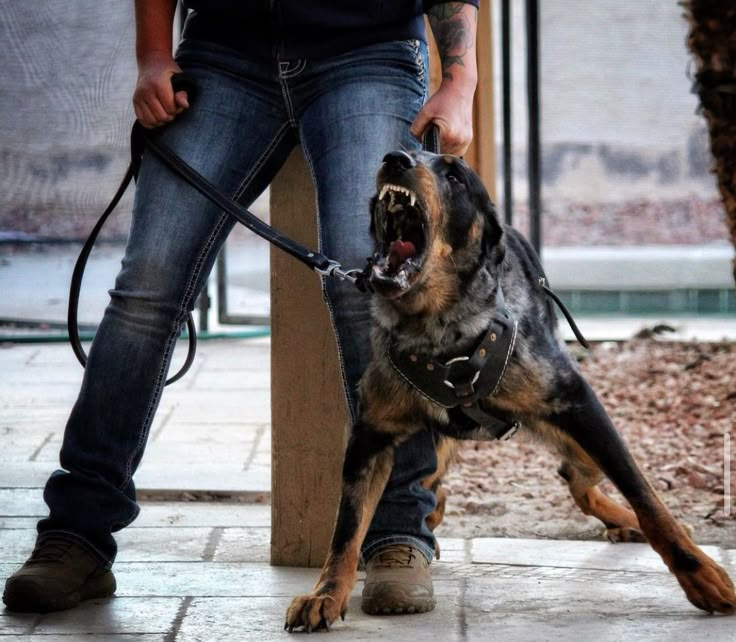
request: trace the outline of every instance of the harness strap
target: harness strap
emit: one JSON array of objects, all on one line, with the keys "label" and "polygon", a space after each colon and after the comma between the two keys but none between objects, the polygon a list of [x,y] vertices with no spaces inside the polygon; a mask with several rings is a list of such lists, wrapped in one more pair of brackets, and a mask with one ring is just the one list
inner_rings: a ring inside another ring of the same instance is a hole
[{"label": "harness strap", "polygon": [[468,356],[455,357],[445,362],[420,357],[416,354],[400,351],[393,345],[389,350],[388,359],[395,371],[420,394],[432,402],[446,409],[455,408],[469,418],[478,427],[463,436],[475,439],[507,439],[519,428],[519,422],[513,418],[509,420],[487,411],[481,404],[482,400],[496,393],[504,375],[516,341],[518,323],[514,320],[504,304],[503,293],[499,287],[496,298],[496,311],[489,326],[480,337],[472,353]]},{"label": "harness strap", "polygon": [[572,315],[559,297],[546,284],[546,279],[540,277],[540,283],[546,295],[551,298],[561,311],[565,317],[577,340],[585,349],[590,349],[590,345],[578,327]]}]

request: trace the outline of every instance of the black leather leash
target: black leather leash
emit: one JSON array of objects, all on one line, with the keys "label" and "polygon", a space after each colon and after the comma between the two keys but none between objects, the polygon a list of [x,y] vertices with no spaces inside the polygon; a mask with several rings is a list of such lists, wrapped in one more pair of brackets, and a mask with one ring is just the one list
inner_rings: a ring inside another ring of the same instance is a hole
[{"label": "black leather leash", "polygon": [[[112,200],[98,220],[82,248],[72,274],[67,318],[70,343],[77,358],[84,368],[88,359],[80,341],[78,325],[78,307],[83,275],[89,255],[104,224],[119,202],[131,181],[137,178],[144,149],[148,149],[157,156],[175,173],[219,208],[227,213],[250,230],[312,269],[321,276],[333,277],[353,283],[360,290],[365,292],[369,289],[368,280],[371,262],[362,269],[345,269],[336,261],[303,246],[262,221],[247,209],[225,194],[167,147],[158,141],[158,130],[147,130],[137,120],[131,131],[131,162]],[[186,322],[189,344],[188,355],[180,370],[166,381],[167,386],[180,379],[192,365],[196,350],[196,329],[192,315],[189,311]],[[197,85],[184,74],[176,74],[171,78],[174,91],[186,91],[190,103],[196,99]],[[431,125],[425,135],[424,146],[426,150],[435,153],[439,153],[439,133],[436,126]]]},{"label": "black leather leash", "polygon": [[[119,202],[131,181],[137,178],[142,156],[146,148],[156,155],[175,173],[219,208],[227,213],[253,232],[312,269],[321,276],[338,278],[352,283],[363,292],[370,290],[369,279],[372,264],[370,258],[363,269],[344,269],[340,263],[318,252],[313,251],[289,238],[259,219],[247,209],[225,194],[157,139],[158,130],[147,130],[137,121],[131,130],[131,162],[112,200],[98,220],[81,250],[72,274],[67,319],[70,344],[81,365],[86,367],[87,357],[80,340],[78,325],[78,306],[84,270],[91,251],[104,224]],[[164,383],[168,385],[180,379],[192,365],[196,351],[196,329],[191,311],[186,320],[189,348],[185,362],[177,372]],[[171,78],[174,91],[186,91],[190,103],[196,99],[197,85],[184,74],[176,74]],[[543,289],[559,306],[580,343],[587,348],[588,344],[578,329],[568,310],[555,294],[542,281]],[[436,125],[429,125],[422,144],[425,150],[434,153],[440,153],[439,130]]]}]

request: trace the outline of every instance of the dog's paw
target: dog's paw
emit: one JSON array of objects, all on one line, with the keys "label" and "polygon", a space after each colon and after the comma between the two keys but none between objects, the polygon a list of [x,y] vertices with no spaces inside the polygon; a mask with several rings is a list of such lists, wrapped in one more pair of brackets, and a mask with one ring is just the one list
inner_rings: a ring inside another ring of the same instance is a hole
[{"label": "dog's paw", "polygon": [[330,592],[316,591],[310,594],[294,598],[287,610],[284,630],[291,632],[300,628],[309,633],[323,629],[329,631],[332,624],[339,615],[343,620],[347,609],[347,599],[342,599]]},{"label": "dog's paw", "polygon": [[726,571],[698,549],[686,552],[680,551],[674,556],[672,569],[690,602],[697,607],[710,613],[734,614],[736,610],[736,596],[733,583]]},{"label": "dog's paw", "polygon": [[616,527],[606,529],[605,534],[609,542],[614,543],[646,543],[647,541],[643,533],[637,528],[625,526],[627,527]]}]

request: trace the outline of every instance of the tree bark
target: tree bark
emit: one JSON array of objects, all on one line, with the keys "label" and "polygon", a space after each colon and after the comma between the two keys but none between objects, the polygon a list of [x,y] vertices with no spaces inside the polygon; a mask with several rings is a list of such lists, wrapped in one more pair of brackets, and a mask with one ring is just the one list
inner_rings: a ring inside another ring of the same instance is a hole
[{"label": "tree bark", "polygon": [[[699,96],[702,110],[708,125],[715,172],[726,215],[726,223],[732,243],[736,249],[736,5],[730,0],[684,0],[683,5],[690,27],[687,44],[694,57],[697,68],[694,90]],[[736,282],[736,258],[733,265],[733,275]]]}]

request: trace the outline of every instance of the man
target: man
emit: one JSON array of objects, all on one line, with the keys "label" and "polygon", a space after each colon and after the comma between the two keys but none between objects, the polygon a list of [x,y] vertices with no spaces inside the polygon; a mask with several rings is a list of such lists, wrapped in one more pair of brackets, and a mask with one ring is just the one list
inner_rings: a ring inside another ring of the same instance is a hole
[{"label": "man", "polygon": [[[183,4],[190,10],[176,58],[172,57],[171,33],[176,0],[136,0],[138,80],[133,100],[137,117],[146,128],[163,127],[160,140],[221,189],[247,206],[266,188],[296,143],[302,146],[316,186],[321,251],[345,265],[358,265],[371,251],[367,213],[374,172],[385,154],[401,145],[411,150],[430,123],[438,124],[443,151],[460,155],[470,143],[472,101],[476,83],[474,42],[478,0],[423,3],[438,44],[444,73],[441,88],[425,103],[428,79],[423,15],[413,0],[368,3],[357,0],[278,0],[255,2],[189,0]],[[132,477],[140,461],[180,329],[234,223],[148,153],[143,159],[137,185],[132,224],[121,269],[90,353],[80,394],[66,428],[58,470],[49,479],[43,494],[51,514],[39,522],[37,544],[29,560],[7,581],[3,599],[12,611],[49,611],[75,607],[80,600],[111,595],[116,587],[111,567],[118,549],[112,534],[132,522],[138,514]],[[428,611],[434,604],[429,565],[436,544],[424,520],[435,507],[435,497],[419,483],[437,467],[431,435],[422,433],[397,450],[395,468],[363,546],[367,577],[362,606],[367,612]],[[331,279],[322,284],[335,329],[350,415],[356,417],[356,386],[368,359],[368,300],[351,286]],[[197,82],[198,98],[190,103],[185,92],[173,93],[170,76],[183,70]]]}]

